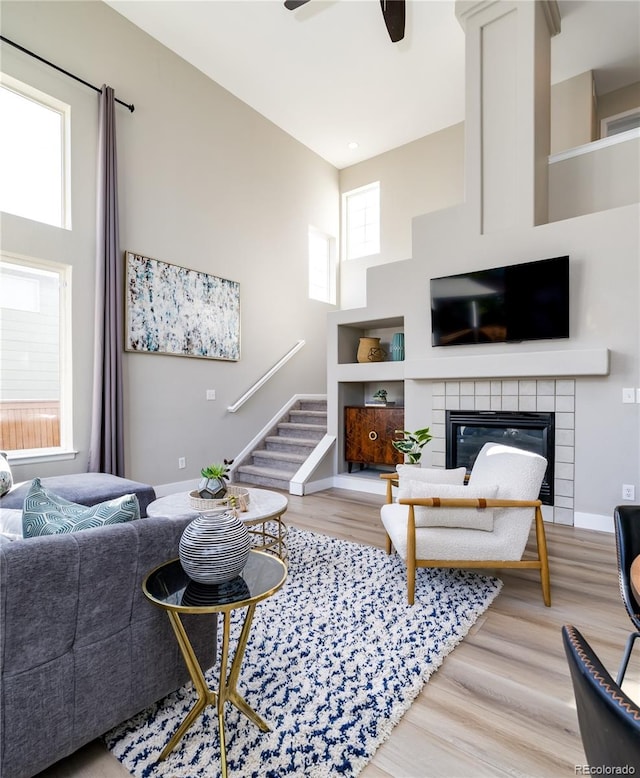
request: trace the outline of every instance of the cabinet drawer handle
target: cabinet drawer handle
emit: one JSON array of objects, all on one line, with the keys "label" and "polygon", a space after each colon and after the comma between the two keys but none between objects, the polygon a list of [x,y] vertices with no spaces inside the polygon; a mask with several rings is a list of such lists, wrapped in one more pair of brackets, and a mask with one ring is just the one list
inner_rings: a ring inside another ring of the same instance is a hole
[{"label": "cabinet drawer handle", "polygon": [[369,432],[368,436],[371,441],[374,441],[378,439],[378,434],[377,432],[372,430],[372,431]]}]

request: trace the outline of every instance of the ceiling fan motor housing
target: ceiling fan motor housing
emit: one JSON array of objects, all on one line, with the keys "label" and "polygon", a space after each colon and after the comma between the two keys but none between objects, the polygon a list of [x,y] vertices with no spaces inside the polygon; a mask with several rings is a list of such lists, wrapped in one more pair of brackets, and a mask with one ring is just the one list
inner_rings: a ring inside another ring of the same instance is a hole
[{"label": "ceiling fan motor housing", "polygon": [[[380,0],[380,4],[386,27],[392,42],[397,42],[404,39],[406,8],[405,0]],[[309,2],[311,0],[285,0],[284,5],[289,10],[294,10]]]}]

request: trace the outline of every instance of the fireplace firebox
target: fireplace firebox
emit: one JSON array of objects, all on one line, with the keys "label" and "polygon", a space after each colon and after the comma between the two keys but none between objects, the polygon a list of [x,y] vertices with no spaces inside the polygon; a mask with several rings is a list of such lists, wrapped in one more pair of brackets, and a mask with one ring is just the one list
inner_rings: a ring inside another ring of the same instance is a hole
[{"label": "fireplace firebox", "polygon": [[546,458],[548,463],[539,497],[543,504],[554,505],[554,461],[555,439],[555,413],[504,411],[461,411],[447,410],[446,415],[446,468],[466,467],[469,473],[482,446],[488,442],[502,443],[540,454]]}]

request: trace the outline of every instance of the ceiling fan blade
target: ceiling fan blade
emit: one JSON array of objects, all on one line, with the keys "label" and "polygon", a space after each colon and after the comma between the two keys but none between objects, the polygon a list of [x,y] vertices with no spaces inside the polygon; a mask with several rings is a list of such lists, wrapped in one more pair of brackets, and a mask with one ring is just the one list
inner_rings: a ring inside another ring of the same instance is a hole
[{"label": "ceiling fan blade", "polygon": [[380,0],[381,7],[383,16],[390,38],[392,42],[398,42],[404,38],[406,9],[405,6],[405,0]]},{"label": "ceiling fan blade", "polygon": [[310,1],[308,0],[285,0],[284,5],[289,10],[294,10]]}]

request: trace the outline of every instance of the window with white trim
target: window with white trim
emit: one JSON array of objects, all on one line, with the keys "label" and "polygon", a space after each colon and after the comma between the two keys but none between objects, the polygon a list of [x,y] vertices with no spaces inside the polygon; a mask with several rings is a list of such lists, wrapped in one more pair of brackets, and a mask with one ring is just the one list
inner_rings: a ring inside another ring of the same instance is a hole
[{"label": "window with white trim", "polygon": [[629,110],[613,115],[607,117],[601,120],[601,137],[605,138],[640,127],[640,107]]},{"label": "window with white trim", "polygon": [[343,255],[345,259],[353,259],[380,253],[380,181],[352,190],[343,194]]},{"label": "window with white trim", "polygon": [[70,282],[71,270],[69,266],[4,253],[0,253],[0,384],[0,450],[24,455],[60,452],[71,448],[71,415],[70,400],[71,374],[70,321]]},{"label": "window with white trim", "polygon": [[336,304],[336,273],[335,250],[335,239],[329,235],[315,228],[310,226],[308,238],[309,258],[309,298],[332,304]]},{"label": "window with white trim", "polygon": [[0,210],[9,213],[58,227],[70,228],[69,141],[70,106],[34,88],[4,74],[0,74],[0,185]]}]

